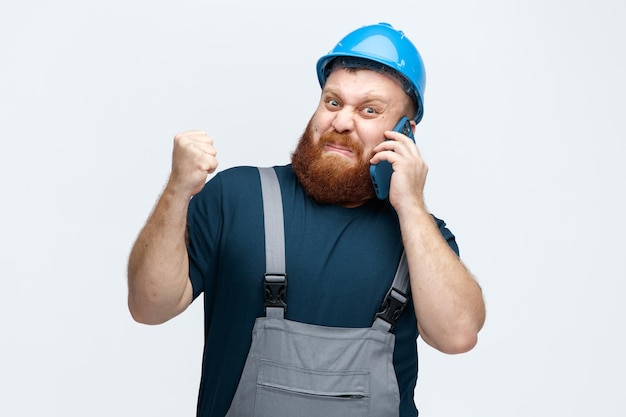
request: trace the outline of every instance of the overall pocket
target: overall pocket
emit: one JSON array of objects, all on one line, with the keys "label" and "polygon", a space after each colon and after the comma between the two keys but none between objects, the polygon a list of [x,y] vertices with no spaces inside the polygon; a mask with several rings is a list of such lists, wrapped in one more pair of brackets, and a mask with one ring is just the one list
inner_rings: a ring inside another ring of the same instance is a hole
[{"label": "overall pocket", "polygon": [[262,360],[260,364],[257,382],[257,391],[254,417],[291,417],[295,416],[318,417],[338,416],[345,417],[362,417],[367,415],[369,406],[369,371],[341,370],[321,370],[305,369],[271,361]]}]

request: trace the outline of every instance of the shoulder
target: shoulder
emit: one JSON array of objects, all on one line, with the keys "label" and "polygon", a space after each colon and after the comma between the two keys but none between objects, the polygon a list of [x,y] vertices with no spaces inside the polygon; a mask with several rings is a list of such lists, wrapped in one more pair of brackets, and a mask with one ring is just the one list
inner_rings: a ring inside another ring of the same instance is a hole
[{"label": "shoulder", "polygon": [[[239,166],[226,169],[215,174],[205,185],[201,192],[192,199],[197,201],[193,204],[197,204],[201,201],[209,202],[210,201],[223,203],[246,200],[260,196],[261,188],[259,171],[258,167],[252,166]],[[272,167],[276,173],[282,188],[288,188],[293,186],[296,182],[295,175],[290,165]]]},{"label": "shoulder", "polygon": [[258,168],[251,166],[237,166],[218,172],[214,177],[209,180],[208,184],[216,182],[223,186],[224,184],[233,185],[237,185],[237,187],[246,187],[259,182]]},{"label": "shoulder", "polygon": [[[259,185],[259,167],[251,166],[239,166],[235,167],[229,168],[216,174],[209,182],[217,181],[223,184],[226,183],[230,184],[234,183],[240,186],[255,185]],[[295,175],[290,165],[272,166],[281,183],[295,180]]]}]

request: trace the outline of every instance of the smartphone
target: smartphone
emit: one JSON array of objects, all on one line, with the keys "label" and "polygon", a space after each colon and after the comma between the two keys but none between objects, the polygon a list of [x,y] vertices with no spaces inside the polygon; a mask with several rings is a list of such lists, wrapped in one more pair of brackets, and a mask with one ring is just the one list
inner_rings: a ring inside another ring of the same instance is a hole
[{"label": "smartphone", "polygon": [[[382,200],[388,198],[391,177],[393,170],[392,165],[387,161],[383,160],[376,164],[370,164],[370,175],[377,197]],[[411,127],[410,120],[405,116],[396,125],[393,130],[401,133],[414,140],[413,132]]]}]

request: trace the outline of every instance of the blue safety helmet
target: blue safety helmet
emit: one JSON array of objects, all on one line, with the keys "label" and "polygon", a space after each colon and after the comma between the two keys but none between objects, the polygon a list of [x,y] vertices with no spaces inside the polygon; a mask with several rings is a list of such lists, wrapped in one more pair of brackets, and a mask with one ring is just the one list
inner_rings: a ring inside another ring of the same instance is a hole
[{"label": "blue safety helmet", "polygon": [[413,99],[417,106],[417,112],[414,119],[418,124],[423,116],[423,99],[426,77],[423,61],[418,51],[411,41],[405,36],[403,32],[395,29],[389,23],[380,23],[373,25],[365,26],[355,30],[347,35],[326,55],[320,58],[317,63],[317,75],[322,89],[332,69],[332,62],[339,58],[343,67],[353,67],[371,69],[383,73],[391,69],[391,73],[397,73],[406,93]]}]

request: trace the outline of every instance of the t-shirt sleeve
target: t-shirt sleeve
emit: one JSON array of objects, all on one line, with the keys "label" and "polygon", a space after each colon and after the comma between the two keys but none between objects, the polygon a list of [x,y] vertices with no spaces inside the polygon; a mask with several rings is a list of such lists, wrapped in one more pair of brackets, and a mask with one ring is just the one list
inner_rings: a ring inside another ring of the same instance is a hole
[{"label": "t-shirt sleeve", "polygon": [[201,192],[195,195],[190,202],[187,219],[187,247],[189,263],[189,277],[192,283],[194,299],[207,290],[214,265],[218,242],[222,227],[222,206],[221,201],[222,187],[220,176],[217,175],[207,182]]},{"label": "t-shirt sleeve", "polygon": [[434,216],[433,217],[435,220],[440,232],[442,236],[446,241],[451,249],[459,256],[459,249],[454,235],[447,227],[445,221],[441,220]]}]

